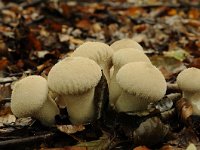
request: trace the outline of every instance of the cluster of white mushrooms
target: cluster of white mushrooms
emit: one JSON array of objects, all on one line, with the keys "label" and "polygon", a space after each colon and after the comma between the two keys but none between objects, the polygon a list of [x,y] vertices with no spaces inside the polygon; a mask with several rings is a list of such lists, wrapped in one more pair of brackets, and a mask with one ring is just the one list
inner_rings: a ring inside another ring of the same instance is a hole
[{"label": "cluster of white mushrooms", "polygon": [[[106,78],[109,89],[109,103],[112,108],[119,112],[135,112],[145,110],[149,103],[162,99],[165,95],[167,87],[165,79],[162,73],[156,67],[152,65],[150,60],[145,54],[142,47],[138,43],[131,39],[124,39],[115,42],[109,46],[107,44],[99,42],[87,42],[78,47],[72,54],[71,56],[64,59],[55,64],[49,72],[47,80],[40,76],[34,75],[23,78],[16,83],[13,90],[11,98],[11,109],[14,115],[18,117],[33,117],[41,121],[44,125],[51,126],[55,124],[55,116],[60,113],[58,106],[67,108],[69,118],[72,124],[80,124],[95,121],[95,107],[94,100],[95,88],[98,84],[102,76],[102,71]],[[191,88],[184,80],[188,80],[188,75],[193,69],[195,75],[200,75],[200,70],[192,68],[182,72],[177,78],[179,87],[184,91],[184,97],[185,97],[191,100],[196,98],[200,89],[196,80],[195,80]],[[56,94],[56,98],[54,99],[49,96],[50,91]],[[196,100],[193,104],[197,110],[198,109]]]}]

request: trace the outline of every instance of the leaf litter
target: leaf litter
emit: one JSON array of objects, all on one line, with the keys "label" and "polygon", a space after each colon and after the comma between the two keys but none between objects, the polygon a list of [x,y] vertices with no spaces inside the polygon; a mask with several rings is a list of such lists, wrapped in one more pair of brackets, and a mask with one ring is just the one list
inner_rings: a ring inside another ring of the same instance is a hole
[{"label": "leaf litter", "polygon": [[[57,149],[155,149],[185,149],[193,144],[198,150],[200,133],[199,117],[191,115],[192,111],[191,107],[182,99],[180,99],[180,91],[172,86],[168,89],[167,94],[179,94],[175,97],[167,95],[163,100],[149,105],[148,109],[144,112],[120,114],[108,108],[106,86],[103,80],[99,85],[99,89],[96,89],[100,95],[95,95],[100,98],[98,117],[103,115],[94,123],[84,126],[77,126],[67,125],[64,120],[67,116],[61,116],[60,121],[57,127],[49,128],[44,127],[37,121],[32,118],[24,118],[20,119],[15,117],[10,110],[10,98],[12,86],[12,82],[19,80],[23,74],[42,74],[47,76],[50,69],[57,61],[69,55],[77,47],[86,41],[101,41],[109,44],[119,39],[128,38],[133,38],[143,46],[152,63],[158,67],[164,75],[169,84],[173,84],[178,73],[187,67],[195,67],[200,68],[199,62],[200,56],[200,21],[199,4],[198,0],[180,2],[178,1],[157,1],[153,0],[147,1],[121,0],[111,1],[101,1],[92,3],[89,1],[49,1],[33,0],[29,1],[0,1],[0,94],[0,114],[1,136],[0,147],[8,146],[6,142],[13,146],[17,145],[18,139],[23,138],[22,143],[27,144],[26,140],[35,145],[26,145],[30,147],[45,149],[52,147],[63,147]],[[49,144],[50,139],[59,138],[54,143]],[[149,139],[159,139],[150,142]],[[102,86],[105,91],[100,91]],[[82,142],[78,143],[81,136]]]}]

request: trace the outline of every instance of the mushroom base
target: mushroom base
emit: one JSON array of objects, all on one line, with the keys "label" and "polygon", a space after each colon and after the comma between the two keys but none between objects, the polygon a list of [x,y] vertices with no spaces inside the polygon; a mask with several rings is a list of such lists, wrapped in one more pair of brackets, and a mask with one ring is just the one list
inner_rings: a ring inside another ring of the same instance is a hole
[{"label": "mushroom base", "polygon": [[94,88],[82,94],[76,95],[66,95],[61,98],[65,99],[66,104],[69,117],[69,118],[73,125],[74,124],[81,124],[89,122],[91,122],[94,118],[95,113],[94,112],[94,100],[93,102],[94,94]]},{"label": "mushroom base", "polygon": [[46,126],[51,126],[55,124],[55,117],[58,113],[59,115],[59,110],[55,102],[49,97],[48,99],[39,110],[40,111],[38,111],[32,116],[35,118],[39,120],[40,120],[41,123]]},{"label": "mushroom base", "polygon": [[120,112],[134,112],[141,111],[147,109],[148,104],[150,103],[147,99],[136,96],[128,93],[124,91],[123,91],[116,102],[116,105],[115,106],[117,111]]},{"label": "mushroom base", "polygon": [[[187,92],[187,97],[184,97],[192,106],[193,112],[192,114],[195,115],[200,115],[200,93],[192,93],[188,94]],[[185,96],[185,94],[183,95]]]}]

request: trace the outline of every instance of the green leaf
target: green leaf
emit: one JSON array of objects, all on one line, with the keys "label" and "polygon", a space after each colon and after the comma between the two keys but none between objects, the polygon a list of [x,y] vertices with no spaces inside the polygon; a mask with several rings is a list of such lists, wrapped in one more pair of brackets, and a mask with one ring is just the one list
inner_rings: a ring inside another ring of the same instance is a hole
[{"label": "green leaf", "polygon": [[164,56],[169,57],[171,57],[177,60],[182,61],[186,59],[189,55],[189,53],[182,49],[177,49],[179,50],[167,51],[169,52],[164,52]]}]

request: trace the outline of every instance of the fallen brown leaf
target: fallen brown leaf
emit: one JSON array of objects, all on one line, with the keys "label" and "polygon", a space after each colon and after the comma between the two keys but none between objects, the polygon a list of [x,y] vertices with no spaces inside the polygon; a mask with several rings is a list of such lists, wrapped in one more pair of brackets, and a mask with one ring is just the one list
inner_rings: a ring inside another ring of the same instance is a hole
[{"label": "fallen brown leaf", "polygon": [[57,125],[58,130],[60,130],[60,131],[65,133],[68,134],[73,134],[77,132],[85,130],[85,127],[82,125]]},{"label": "fallen brown leaf", "polygon": [[145,146],[139,146],[133,149],[134,150],[151,150]]},{"label": "fallen brown leaf", "polygon": [[181,99],[176,102],[176,106],[177,112],[181,120],[185,123],[187,123],[187,119],[192,115],[192,106],[189,102],[188,103],[186,99],[183,98]]},{"label": "fallen brown leaf", "polygon": [[92,26],[90,21],[87,19],[83,19],[79,21],[78,21],[76,25],[76,27],[86,30],[89,30],[91,27]]},{"label": "fallen brown leaf", "polygon": [[8,62],[7,58],[3,57],[4,58],[0,59],[0,70],[2,70],[8,65],[9,61]]}]

